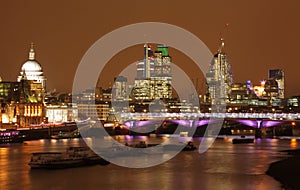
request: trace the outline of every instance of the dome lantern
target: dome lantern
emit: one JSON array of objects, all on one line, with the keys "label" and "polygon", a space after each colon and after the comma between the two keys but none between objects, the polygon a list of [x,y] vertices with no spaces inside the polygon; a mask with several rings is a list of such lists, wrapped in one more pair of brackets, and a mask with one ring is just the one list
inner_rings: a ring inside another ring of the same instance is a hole
[{"label": "dome lantern", "polygon": [[31,43],[31,47],[29,53],[29,60],[35,60],[35,56],[34,47],[33,49],[34,45],[35,44]]}]

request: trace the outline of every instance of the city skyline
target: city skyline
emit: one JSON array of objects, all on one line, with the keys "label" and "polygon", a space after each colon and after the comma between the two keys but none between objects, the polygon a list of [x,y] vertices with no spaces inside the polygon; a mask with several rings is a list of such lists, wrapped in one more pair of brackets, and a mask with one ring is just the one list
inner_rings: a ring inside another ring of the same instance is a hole
[{"label": "city skyline", "polygon": [[25,1],[3,1],[0,8],[1,29],[0,34],[1,69],[0,74],[0,185],[1,189],[81,189],[140,189],[300,189],[297,174],[300,170],[300,84],[300,63],[297,57],[300,47],[299,0],[246,0],[242,1],[230,0],[205,1],[201,0],[182,1],[178,0],[124,1],[117,0],[105,1],[50,1],[29,0]]},{"label": "city skyline", "polygon": [[[144,58],[130,65],[117,76],[109,76],[114,78],[113,82],[110,82],[108,87],[106,86],[101,86],[101,76],[103,75],[100,74],[96,88],[105,90],[114,89],[116,85],[119,86],[118,82],[126,81],[126,85],[122,84],[124,89],[122,93],[116,91],[119,97],[123,96],[124,98],[130,94],[134,94],[137,99],[155,99],[154,97],[159,98],[173,98],[178,96],[172,96],[172,90],[175,94],[179,93],[174,89],[170,89],[172,81],[173,81],[172,76],[176,76],[180,75],[178,67],[173,64],[171,60],[172,58],[169,54],[169,47],[165,45],[156,45],[157,48],[154,52],[154,45],[146,43],[144,45]],[[228,80],[226,94],[223,98],[228,99],[231,93],[230,88],[236,88],[236,85],[243,85],[253,92],[256,91],[257,98],[266,98],[267,93],[263,95],[265,84],[269,83],[271,79],[276,81],[277,90],[275,90],[273,96],[283,99],[288,97],[284,97],[284,70],[280,69],[268,69],[268,78],[265,78],[259,81],[251,81],[251,79],[241,82],[234,83],[234,80],[231,66],[227,59],[227,53],[223,51],[225,44],[224,40],[222,38],[220,42],[220,47],[218,51],[212,58],[209,71],[205,73],[206,77],[206,85],[204,88],[204,84],[199,84],[199,78],[201,83],[205,80],[200,77],[195,79],[190,79],[199,95],[207,96],[209,93],[214,97],[215,86],[208,87],[213,78],[215,70],[214,65],[218,63],[224,64],[221,69],[221,70],[229,73],[220,74],[229,78],[224,81]],[[47,78],[43,75],[44,71],[42,65],[35,58],[34,44],[31,43],[28,55],[28,60],[21,66],[20,74],[17,78],[17,82],[19,82],[23,79],[27,80],[31,80],[41,84],[44,90],[46,89],[46,82]],[[163,88],[150,92],[153,85],[156,86],[164,86]],[[53,91],[53,89],[48,90],[52,95],[52,92],[60,94],[68,93],[70,92],[61,92]],[[186,92],[186,84],[181,84],[184,89],[180,89],[180,91]],[[11,81],[3,81],[1,77],[0,82],[16,82],[15,80]],[[146,97],[141,98],[139,94],[141,93]],[[150,98],[150,94],[146,95],[144,93],[153,93]],[[89,91],[93,89],[85,89],[85,91]],[[145,91],[139,91],[142,89],[148,89]],[[219,54],[222,55],[218,61]],[[132,74],[136,71],[136,76]],[[200,85],[203,89],[198,89]],[[184,97],[185,100],[190,98]],[[160,93],[168,93],[164,95]],[[208,89],[212,89],[209,92]]]},{"label": "city skyline", "polygon": [[[56,88],[59,92],[70,91],[75,71],[83,55],[92,44],[102,36],[119,27],[129,24],[148,21],[165,22],[179,26],[195,34],[214,52],[218,49],[218,43],[220,36],[224,36],[226,43],[226,51],[233,69],[235,82],[244,82],[249,79],[256,83],[267,77],[267,70],[280,68],[285,71],[286,79],[286,96],[300,95],[300,88],[295,81],[299,80],[297,68],[298,64],[294,57],[297,53],[299,41],[297,37],[300,29],[297,24],[297,1],[282,3],[278,1],[267,2],[253,1],[246,3],[229,1],[225,2],[196,2],[183,6],[178,2],[172,0],[172,7],[166,11],[163,7],[168,7],[168,2],[160,2],[160,6],[153,10],[153,14],[142,11],[143,3],[135,1],[131,4],[123,2],[118,2],[119,6],[115,6],[114,2],[98,2],[94,4],[99,6],[91,6],[86,4],[74,2],[71,4],[59,2],[60,7],[54,2],[46,4],[35,1],[17,3],[7,2],[2,6],[1,17],[4,29],[1,33],[2,70],[0,75],[4,81],[15,81],[22,64],[26,61],[29,43],[33,41],[36,45],[37,60],[41,63],[48,81],[48,90]],[[133,54],[130,52],[139,52],[140,46],[135,46],[116,55],[109,64],[123,68],[142,57],[140,53]],[[184,68],[191,78],[197,78],[199,72],[194,72],[193,63],[181,53],[170,47],[170,52],[173,56],[173,62]],[[114,13],[107,12],[103,7],[115,9]],[[230,22],[229,28],[224,32],[224,24]],[[106,19],[105,15],[110,15],[110,20]],[[176,15],[179,11],[183,12],[180,16]],[[107,84],[110,82],[104,80],[103,83]]]}]

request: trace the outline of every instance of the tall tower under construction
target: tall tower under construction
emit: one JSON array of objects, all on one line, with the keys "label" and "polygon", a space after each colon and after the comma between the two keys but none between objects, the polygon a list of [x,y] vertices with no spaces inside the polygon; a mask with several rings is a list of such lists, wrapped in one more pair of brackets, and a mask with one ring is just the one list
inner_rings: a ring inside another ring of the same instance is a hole
[{"label": "tall tower under construction", "polygon": [[233,83],[233,77],[231,69],[231,66],[227,58],[227,54],[224,51],[225,42],[223,38],[221,38],[220,42],[220,46],[217,53],[214,56],[210,64],[209,70],[206,75],[206,77],[208,88],[207,88],[209,96],[210,102],[213,104],[223,104],[228,102],[229,100],[229,96],[231,92],[231,86]]}]

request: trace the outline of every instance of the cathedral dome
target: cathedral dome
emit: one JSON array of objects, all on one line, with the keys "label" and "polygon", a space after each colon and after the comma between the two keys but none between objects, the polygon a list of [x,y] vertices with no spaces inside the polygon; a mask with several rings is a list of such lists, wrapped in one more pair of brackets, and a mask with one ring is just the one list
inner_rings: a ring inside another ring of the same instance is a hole
[{"label": "cathedral dome", "polygon": [[22,80],[31,80],[42,84],[43,88],[45,89],[46,82],[46,78],[43,75],[43,71],[41,66],[37,60],[35,58],[35,52],[33,48],[33,44],[31,44],[31,48],[30,48],[28,60],[22,65],[20,74],[17,79],[18,83],[19,82]]},{"label": "cathedral dome", "polygon": [[21,72],[20,74],[23,75],[25,74],[27,77],[30,76],[35,76],[42,75],[43,73],[42,68],[38,61],[35,60],[35,52],[33,48],[33,44],[32,44],[29,52],[29,56],[27,61],[22,65]]},{"label": "cathedral dome", "polygon": [[24,71],[25,73],[30,72],[42,72],[42,68],[40,64],[35,60],[30,60],[26,61],[23,65],[21,69],[21,71]]}]

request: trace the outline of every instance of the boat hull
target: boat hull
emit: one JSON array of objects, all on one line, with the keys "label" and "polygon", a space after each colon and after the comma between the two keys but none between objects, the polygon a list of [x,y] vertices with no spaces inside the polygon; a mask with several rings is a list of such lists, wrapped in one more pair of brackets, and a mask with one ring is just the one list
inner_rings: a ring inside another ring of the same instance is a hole
[{"label": "boat hull", "polygon": [[95,165],[99,164],[100,165],[106,165],[111,163],[100,157],[87,147],[70,147],[68,148],[67,148],[66,152],[40,152],[32,153],[31,161],[29,163],[32,169],[59,169],[77,167]]},{"label": "boat hull", "polygon": [[254,139],[250,138],[247,138],[243,139],[233,139],[232,142],[234,144],[243,144],[254,143]]},{"label": "boat hull", "polygon": [[78,167],[96,165],[107,165],[110,163],[102,158],[98,157],[97,158],[93,158],[76,160],[70,160],[56,161],[41,163],[29,163],[31,169],[61,169]]}]

